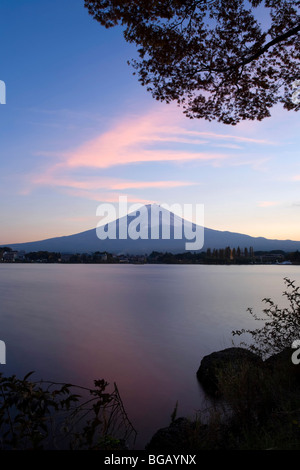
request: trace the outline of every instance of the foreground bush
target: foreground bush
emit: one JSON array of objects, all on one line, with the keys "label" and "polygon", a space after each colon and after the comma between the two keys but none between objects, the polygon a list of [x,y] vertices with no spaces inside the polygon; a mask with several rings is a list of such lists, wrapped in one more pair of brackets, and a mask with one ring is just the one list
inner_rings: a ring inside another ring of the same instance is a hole
[{"label": "foreground bush", "polygon": [[240,330],[232,331],[233,335],[249,335],[252,340],[250,344],[242,342],[242,346],[264,359],[262,363],[244,362],[241,368],[229,363],[218,371],[217,380],[222,398],[218,403],[214,403],[212,415],[208,423],[207,434],[210,438],[201,444],[207,448],[260,449],[300,449],[300,366],[299,361],[294,361],[295,356],[294,347],[299,345],[300,333],[300,297],[299,288],[288,278],[284,278],[286,288],[282,295],[288,300],[288,306],[280,307],[270,298],[263,299],[266,305],[261,316],[256,315],[251,308],[247,309],[255,319],[262,322],[262,326],[256,329]]},{"label": "foreground bush", "polygon": [[263,301],[267,305],[263,310],[264,316],[261,317],[254,313],[252,308],[247,308],[251,315],[257,320],[263,322],[262,328],[244,330],[246,329],[232,331],[233,335],[239,335],[247,334],[251,336],[253,343],[250,345],[244,342],[242,344],[263,357],[267,357],[272,354],[281,352],[286,348],[292,347],[293,343],[300,339],[300,287],[295,286],[295,281],[292,281],[288,278],[283,278],[287,289],[283,292],[283,296],[287,298],[288,302],[288,307],[280,308],[271,298],[264,298]]},{"label": "foreground bush", "polygon": [[22,379],[18,379],[15,375],[6,378],[0,373],[0,449],[17,450],[64,449],[77,450],[81,449],[104,450],[122,450],[128,447],[135,439],[136,433],[125,412],[116,384],[112,392],[108,393],[106,390],[109,384],[103,380],[95,380],[93,389],[65,383],[58,383],[42,381],[34,382],[29,379],[31,372]]}]

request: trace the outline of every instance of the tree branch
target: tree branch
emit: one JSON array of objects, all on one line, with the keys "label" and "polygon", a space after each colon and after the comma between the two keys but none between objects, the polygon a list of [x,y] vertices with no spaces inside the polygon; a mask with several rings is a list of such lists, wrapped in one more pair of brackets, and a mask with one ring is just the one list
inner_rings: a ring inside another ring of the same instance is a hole
[{"label": "tree branch", "polygon": [[266,44],[252,55],[243,59],[243,60],[237,63],[226,68],[211,68],[212,72],[221,73],[228,72],[233,69],[238,69],[236,68],[242,67],[253,61],[257,59],[267,51],[271,47],[287,39],[292,36],[297,34],[300,30],[300,23],[298,25],[286,32],[278,36]]},{"label": "tree branch", "polygon": [[263,54],[271,47],[279,43],[280,42],[285,40],[292,36],[297,34],[300,30],[300,24],[298,24],[298,25],[288,31],[287,32],[280,35],[269,42],[258,51],[249,57],[243,60],[239,65],[245,65],[257,59]]}]

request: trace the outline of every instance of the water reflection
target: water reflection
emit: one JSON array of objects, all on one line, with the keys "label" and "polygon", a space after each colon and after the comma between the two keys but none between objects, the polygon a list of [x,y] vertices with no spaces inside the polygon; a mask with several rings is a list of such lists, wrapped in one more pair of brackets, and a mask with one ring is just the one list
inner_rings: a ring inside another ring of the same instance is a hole
[{"label": "water reflection", "polygon": [[103,378],[111,383],[117,383],[130,419],[139,431],[137,446],[142,447],[158,428],[169,424],[171,414],[177,401],[179,415],[191,415],[201,407],[204,398],[196,378],[196,373],[202,357],[210,352],[231,346],[231,333],[233,329],[253,326],[253,321],[246,312],[247,307],[253,307],[261,312],[263,298],[268,296],[282,304],[283,277],[288,276],[300,283],[300,269],[296,266],[217,266],[95,265],[2,265],[0,269],[0,339],[5,341],[7,350],[7,364],[0,367],[5,374],[25,375],[29,370],[35,370],[36,378],[70,382],[88,386],[93,386],[93,380]]}]

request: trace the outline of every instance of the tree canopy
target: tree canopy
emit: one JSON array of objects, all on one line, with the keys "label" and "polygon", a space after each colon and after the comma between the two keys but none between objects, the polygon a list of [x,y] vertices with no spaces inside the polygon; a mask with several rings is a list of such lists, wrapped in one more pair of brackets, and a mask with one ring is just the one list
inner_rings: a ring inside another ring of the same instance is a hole
[{"label": "tree canopy", "polygon": [[145,86],[155,99],[169,103],[174,101],[183,107],[185,114],[191,118],[203,118],[209,120],[217,120],[226,124],[236,124],[242,120],[261,120],[270,116],[270,109],[276,104],[281,103],[285,109],[299,111],[300,101],[292,98],[297,92],[292,85],[300,78],[300,41],[299,34],[300,28],[299,1],[285,0],[119,0],[85,0],[85,6],[94,19],[107,28],[122,25],[126,41],[137,45],[138,59],[129,60],[139,78],[140,83]]}]

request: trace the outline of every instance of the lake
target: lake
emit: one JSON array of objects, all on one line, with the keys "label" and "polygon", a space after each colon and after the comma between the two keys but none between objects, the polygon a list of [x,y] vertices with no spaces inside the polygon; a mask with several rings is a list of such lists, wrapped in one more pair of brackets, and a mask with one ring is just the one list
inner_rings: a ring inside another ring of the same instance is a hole
[{"label": "lake", "polygon": [[117,383],[126,410],[138,433],[136,448],[141,450],[158,428],[167,426],[176,403],[178,400],[178,416],[192,416],[203,406],[204,396],[195,376],[203,355],[232,346],[232,330],[259,326],[247,312],[249,306],[259,313],[264,306],[262,299],[269,296],[281,305],[285,305],[282,293],[286,286],[282,279],[286,276],[300,284],[300,266],[277,265],[225,266],[190,265],[120,265],[0,264],[0,339],[5,341],[7,354],[6,365],[0,365],[0,371],[7,375],[22,376],[33,369],[36,373],[31,378],[67,382],[92,387],[94,379],[103,378],[111,384]]}]

